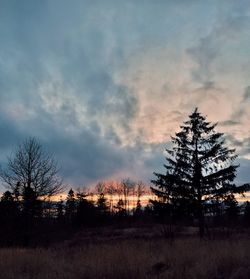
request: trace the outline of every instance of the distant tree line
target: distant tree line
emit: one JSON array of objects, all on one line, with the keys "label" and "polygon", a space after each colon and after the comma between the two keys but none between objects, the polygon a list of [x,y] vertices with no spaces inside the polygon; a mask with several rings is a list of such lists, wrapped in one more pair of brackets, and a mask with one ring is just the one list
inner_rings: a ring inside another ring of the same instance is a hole
[{"label": "distant tree line", "polygon": [[[7,167],[0,170],[0,176],[8,190],[4,192],[0,200],[0,242],[6,243],[6,238],[8,243],[17,243],[21,242],[28,244],[34,235],[49,227],[64,229],[73,227],[74,228],[105,225],[119,223],[120,225],[137,216],[142,212],[141,199],[147,188],[142,182],[135,182],[130,179],[125,179],[120,182],[108,181],[110,182],[99,182],[93,190],[91,191],[86,188],[76,190],[70,189],[67,196],[64,200],[62,198],[55,200],[55,196],[62,194],[65,190],[63,183],[58,174],[59,169],[56,162],[51,154],[45,152],[40,143],[34,138],[28,138],[16,148],[15,152],[8,159]],[[136,206],[132,205],[136,202]]]}]

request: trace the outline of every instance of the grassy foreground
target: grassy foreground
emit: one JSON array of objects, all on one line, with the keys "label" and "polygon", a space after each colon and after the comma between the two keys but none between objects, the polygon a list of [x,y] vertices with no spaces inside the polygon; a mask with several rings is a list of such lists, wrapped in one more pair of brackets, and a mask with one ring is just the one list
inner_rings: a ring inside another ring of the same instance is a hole
[{"label": "grassy foreground", "polygon": [[205,240],[201,241],[196,237],[185,237],[179,238],[172,242],[162,238],[140,238],[136,239],[131,237],[125,238],[106,237],[95,240],[94,236],[90,242],[80,237],[50,248],[4,248],[0,249],[0,278],[9,279],[25,279],[23,278],[35,279],[58,278],[63,279],[94,278],[123,279],[127,278],[132,279],[158,278],[195,279],[222,279],[226,278],[233,279],[241,279],[250,278],[250,240],[246,236],[244,239],[210,240]]}]

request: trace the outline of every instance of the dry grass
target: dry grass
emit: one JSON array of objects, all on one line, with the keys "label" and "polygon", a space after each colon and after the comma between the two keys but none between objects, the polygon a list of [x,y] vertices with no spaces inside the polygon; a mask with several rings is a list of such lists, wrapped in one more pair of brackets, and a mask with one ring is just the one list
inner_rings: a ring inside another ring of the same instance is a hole
[{"label": "dry grass", "polygon": [[59,246],[46,249],[42,248],[30,249],[13,248],[0,250],[0,278],[7,279],[22,279],[27,278],[46,279],[50,278],[71,279],[105,278],[109,279],[136,278],[140,279],[152,278],[211,279],[220,279],[224,278],[237,279],[241,279],[250,278],[250,239],[201,241],[195,238],[189,237],[178,239],[173,242],[169,242],[165,239],[152,238],[148,239],[136,239],[130,238],[124,239],[110,238],[103,241],[83,241],[82,237],[80,239],[65,243]]}]

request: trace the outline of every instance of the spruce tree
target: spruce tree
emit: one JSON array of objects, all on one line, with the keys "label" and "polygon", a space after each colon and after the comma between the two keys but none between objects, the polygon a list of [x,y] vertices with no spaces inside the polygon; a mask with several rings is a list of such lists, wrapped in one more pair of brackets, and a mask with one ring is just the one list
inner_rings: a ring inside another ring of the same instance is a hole
[{"label": "spruce tree", "polygon": [[106,215],[108,211],[107,199],[105,197],[103,193],[100,193],[96,203],[97,205],[97,209],[100,215]]},{"label": "spruce tree", "polygon": [[12,224],[12,225],[16,222],[19,215],[19,211],[18,204],[14,199],[13,194],[9,191],[5,191],[7,192],[4,192],[0,200],[0,221],[1,225]]},{"label": "spruce tree", "polygon": [[200,236],[203,237],[205,225],[204,220],[204,216],[206,209],[213,201],[218,200],[222,201],[237,193],[243,193],[250,188],[248,183],[237,187],[233,182],[236,176],[236,172],[238,165],[234,163],[237,156],[234,149],[227,148],[225,145],[223,134],[215,131],[216,124],[212,124],[206,121],[206,117],[200,114],[196,108],[186,121],[180,127],[180,131],[172,137],[173,149],[166,149],[167,154],[166,158],[167,162],[164,166],[166,170],[165,174],[157,173],[153,174],[157,177],[151,182],[156,186],[151,188],[155,194],[167,203],[171,204],[173,208],[178,208],[186,212],[190,212],[198,218]]},{"label": "spruce tree", "polygon": [[64,203],[62,197],[60,197],[60,199],[56,204],[56,213],[57,211],[56,215],[58,220],[61,220],[63,218],[64,214],[64,206],[65,208]]},{"label": "spruce tree", "polygon": [[66,200],[66,204],[65,213],[67,218],[68,218],[71,222],[74,217],[76,213],[76,203],[75,194],[73,190],[74,189],[70,189],[67,196]]},{"label": "spruce tree", "polygon": [[244,206],[244,217],[243,215],[244,221],[244,225],[248,227],[250,226],[250,202],[248,201],[246,201],[243,206]]},{"label": "spruce tree", "polygon": [[97,216],[96,208],[93,202],[87,199],[87,196],[90,195],[79,191],[77,194],[77,204],[76,221],[77,225],[82,226],[87,226],[96,224],[96,214]]},{"label": "spruce tree", "polygon": [[26,218],[26,221],[28,221],[29,225],[32,225],[33,218],[36,217],[41,217],[42,213],[42,201],[38,199],[36,194],[33,188],[29,186],[26,186],[23,191],[22,195],[23,199],[22,201],[24,217]]},{"label": "spruce tree", "polygon": [[239,215],[240,211],[238,204],[238,201],[234,198],[236,197],[229,195],[224,202],[225,211],[225,215],[227,224],[228,225],[232,227],[235,226],[238,220]]}]

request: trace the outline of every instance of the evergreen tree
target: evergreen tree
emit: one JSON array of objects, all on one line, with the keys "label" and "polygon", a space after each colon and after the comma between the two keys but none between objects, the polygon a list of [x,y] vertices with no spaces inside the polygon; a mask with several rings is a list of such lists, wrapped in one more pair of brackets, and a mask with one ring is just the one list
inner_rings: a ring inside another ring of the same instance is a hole
[{"label": "evergreen tree", "polygon": [[225,145],[222,133],[215,132],[216,125],[206,121],[206,118],[200,114],[196,108],[187,121],[180,127],[182,129],[172,138],[173,150],[165,149],[168,155],[166,158],[167,162],[164,166],[166,170],[166,174],[155,173],[156,179],[151,181],[155,186],[152,190],[157,196],[162,198],[174,208],[178,208],[186,212],[191,213],[198,218],[199,224],[199,231],[201,238],[204,234],[204,230],[205,226],[204,219],[206,208],[213,200],[225,200],[228,196],[232,196],[236,193],[243,193],[249,189],[249,183],[238,187],[233,183],[236,173],[237,166],[234,162],[237,156],[236,156],[233,149],[229,149]]},{"label": "evergreen tree", "polygon": [[7,192],[4,192],[1,198],[1,201],[4,202],[14,202],[14,198],[11,192],[9,191],[5,191]]},{"label": "evergreen tree", "polygon": [[218,199],[211,201],[210,206],[208,210],[208,211],[213,218],[213,225],[218,227],[219,226],[224,226],[225,224],[224,211],[224,203]]},{"label": "evergreen tree", "polygon": [[225,215],[227,223],[227,224],[231,226],[236,224],[239,214],[239,210],[238,203],[234,196],[233,195],[229,195],[225,200],[224,202],[225,208]]},{"label": "evergreen tree", "polygon": [[142,209],[142,208],[141,202],[138,198],[136,208],[135,210],[140,212]]},{"label": "evergreen tree", "polygon": [[104,195],[103,193],[100,193],[98,198],[97,201],[97,209],[100,215],[106,215],[108,211],[107,200]]},{"label": "evergreen tree", "polygon": [[57,214],[56,215],[59,220],[61,220],[63,218],[64,214],[64,203],[62,198],[61,196],[60,201],[57,202],[56,207]]},{"label": "evergreen tree", "polygon": [[134,216],[137,216],[138,217],[142,215],[143,211],[142,210],[142,206],[139,198],[137,201],[137,203],[136,207],[134,211]]},{"label": "evergreen tree", "polygon": [[7,223],[11,223],[15,222],[19,214],[18,203],[15,201],[13,196],[11,192],[9,191],[7,191],[3,193],[3,194],[0,201],[0,221],[2,225],[3,225]]},{"label": "evergreen tree", "polygon": [[76,203],[75,194],[73,190],[71,189],[70,189],[67,196],[66,200],[66,204],[65,213],[66,216],[71,222],[74,217],[76,213],[76,209],[77,205]]},{"label": "evergreen tree", "polygon": [[121,199],[119,199],[116,206],[114,206],[115,210],[117,211],[117,215],[120,217],[124,217],[126,215],[126,211],[124,203],[125,202]]},{"label": "evergreen tree", "polygon": [[247,200],[244,204],[244,225],[248,227],[250,226],[250,202],[248,201]]},{"label": "evergreen tree", "polygon": [[39,201],[35,192],[31,186],[27,186],[23,188],[22,199],[23,210],[24,216],[29,225],[32,225],[33,218],[36,217],[41,217],[42,213],[42,207],[40,199]]},{"label": "evergreen tree", "polygon": [[84,193],[80,192],[78,193],[77,194],[77,205],[76,220],[76,224],[80,226],[85,226],[94,225],[96,222],[96,208],[93,203],[93,202],[88,200],[87,197],[88,195]]}]

